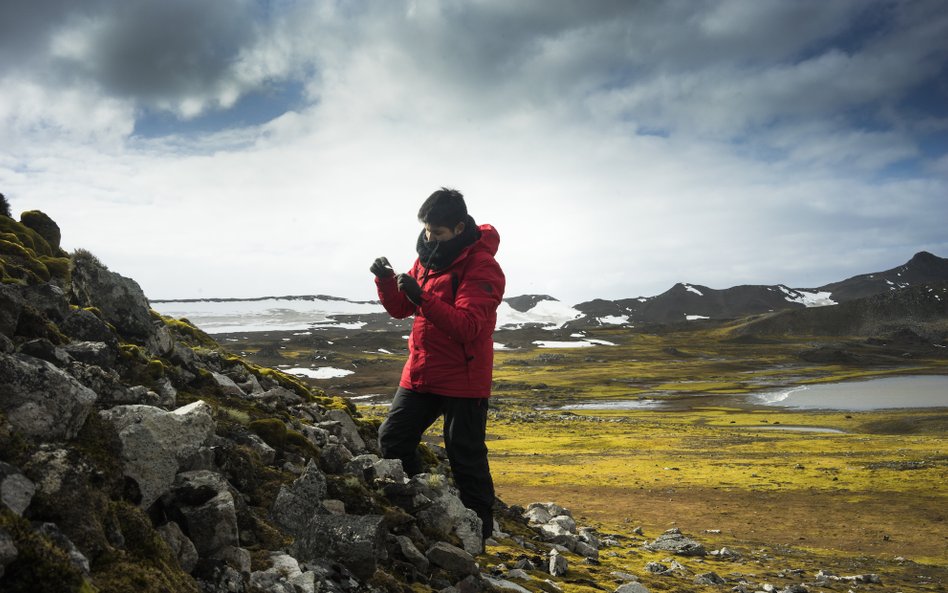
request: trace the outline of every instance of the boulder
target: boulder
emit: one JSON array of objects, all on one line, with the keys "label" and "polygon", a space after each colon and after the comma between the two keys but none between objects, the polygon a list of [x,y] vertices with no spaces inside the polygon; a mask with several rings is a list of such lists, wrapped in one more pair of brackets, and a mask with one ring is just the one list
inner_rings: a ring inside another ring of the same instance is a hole
[{"label": "boulder", "polygon": [[645,544],[646,548],[652,551],[665,551],[684,556],[704,556],[706,553],[704,546],[700,543],[683,535],[679,529],[675,528],[667,531],[658,537],[655,541]]},{"label": "boulder", "polygon": [[[164,506],[178,512],[183,520],[182,526],[201,557],[211,557],[239,546],[238,528],[235,501],[230,485],[221,474],[205,470],[181,472],[175,478],[170,490],[162,499]],[[233,560],[230,564],[242,564]]]},{"label": "boulder", "polygon": [[344,445],[331,443],[321,449],[319,456],[319,462],[322,469],[328,473],[337,474],[343,473],[346,466],[353,458],[352,454]]},{"label": "boulder", "polygon": [[694,578],[694,584],[701,585],[710,585],[712,586],[725,585],[727,582],[715,572],[709,572],[705,573],[699,574]]},{"label": "boulder", "polygon": [[19,346],[18,351],[26,355],[41,359],[51,363],[60,368],[66,368],[72,359],[64,349],[57,347],[49,340],[45,338],[37,338],[23,343]]},{"label": "boulder", "polygon": [[84,423],[97,398],[95,393],[49,362],[21,354],[8,355],[3,353],[0,357],[0,391],[4,397],[0,399],[0,409],[14,427],[27,435],[47,440],[72,439]]},{"label": "boulder", "polygon": [[183,532],[176,522],[171,521],[157,528],[156,530],[174,554],[182,570],[188,573],[192,572],[196,566],[199,558],[197,550],[193,543]]},{"label": "boulder", "polygon": [[54,253],[59,251],[61,240],[61,230],[57,223],[51,219],[48,215],[38,210],[25,211],[21,215],[20,222],[25,226],[31,229],[41,236],[47,243]]},{"label": "boulder", "polygon": [[60,287],[49,283],[43,283],[22,288],[22,296],[34,308],[56,324],[60,323],[72,313],[65,293]]},{"label": "boulder", "polygon": [[60,330],[67,336],[76,341],[104,342],[112,349],[117,352],[118,344],[117,338],[109,325],[92,312],[84,309],[78,309],[71,313],[60,326]]},{"label": "boulder", "polygon": [[244,391],[228,376],[217,372],[211,372],[214,381],[220,389],[225,396],[245,397]]},{"label": "boulder", "polygon": [[116,351],[104,342],[98,341],[78,341],[64,346],[63,350],[74,359],[85,364],[103,367],[107,367],[113,364],[116,358]]},{"label": "boulder", "polygon": [[28,507],[36,490],[35,484],[24,475],[16,467],[0,461],[0,502],[14,513],[21,516]]},{"label": "boulder", "polygon": [[319,559],[328,558],[341,563],[360,579],[366,580],[374,574],[377,566],[377,559],[381,557],[384,541],[384,517],[375,515],[356,516],[352,515],[315,515],[310,520],[292,546],[291,554],[300,561],[314,561]]},{"label": "boulder", "polygon": [[478,568],[473,556],[464,550],[442,541],[439,541],[432,545],[426,553],[426,556],[431,565],[441,568],[454,577],[458,579],[471,575],[478,574]]},{"label": "boulder", "polygon": [[549,555],[549,574],[555,577],[566,575],[568,569],[568,562],[565,556],[561,555],[557,549],[552,549]]},{"label": "boulder", "polygon": [[417,569],[420,573],[427,573],[430,564],[428,559],[417,548],[409,537],[403,535],[395,537],[401,555]]},{"label": "boulder", "polygon": [[80,307],[96,307],[103,314],[103,319],[115,327],[122,335],[142,339],[150,338],[155,333],[155,325],[150,313],[150,305],[139,285],[133,280],[109,270],[91,254],[80,252],[72,258],[71,273],[72,281],[71,288],[73,299]]},{"label": "boulder", "polygon": [[41,524],[36,527],[36,532],[44,536],[54,543],[60,549],[67,554],[70,563],[84,574],[88,575],[90,572],[90,565],[89,561],[86,557],[76,546],[59,528],[56,524],[47,522]]},{"label": "boulder", "polygon": [[299,535],[301,529],[305,528],[313,516],[327,513],[326,509],[321,504],[327,493],[327,482],[325,476],[319,468],[315,461],[310,460],[301,476],[291,484],[282,486],[274,502],[270,515],[276,524],[291,534]]},{"label": "boulder", "polygon": [[465,507],[458,496],[456,489],[448,484],[447,479],[442,476],[434,474],[419,474],[411,478],[410,487],[415,493],[415,508],[406,509],[415,515],[422,529],[433,533],[441,539],[449,539],[454,535],[460,540],[465,551],[471,554],[479,554],[483,552],[482,527],[481,520],[474,511]]},{"label": "boulder", "polygon": [[359,432],[358,428],[350,415],[347,411],[335,409],[329,410],[326,414],[329,420],[339,422],[342,430],[342,437],[349,450],[355,452],[360,452],[366,450],[366,445]]},{"label": "boulder", "polygon": [[214,433],[215,427],[210,407],[202,401],[198,401],[170,412],[151,406],[137,405],[119,406],[100,412],[101,416],[115,427],[122,445],[123,472],[137,484],[141,495],[140,506],[147,508],[169,489],[180,466],[195,454]]}]

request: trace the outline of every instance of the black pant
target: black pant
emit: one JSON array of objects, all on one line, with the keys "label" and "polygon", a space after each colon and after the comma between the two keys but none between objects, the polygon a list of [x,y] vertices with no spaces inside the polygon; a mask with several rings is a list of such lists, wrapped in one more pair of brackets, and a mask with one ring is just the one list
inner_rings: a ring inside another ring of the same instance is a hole
[{"label": "black pant", "polygon": [[485,523],[485,533],[490,536],[493,520],[491,515],[495,494],[487,457],[488,450],[485,441],[489,399],[452,397],[416,392],[399,387],[386,420],[379,429],[379,443],[384,458],[400,459],[406,472],[410,475],[421,473],[423,469],[417,448],[423,434],[440,416],[444,416],[443,436],[452,472],[463,504],[477,513]]}]

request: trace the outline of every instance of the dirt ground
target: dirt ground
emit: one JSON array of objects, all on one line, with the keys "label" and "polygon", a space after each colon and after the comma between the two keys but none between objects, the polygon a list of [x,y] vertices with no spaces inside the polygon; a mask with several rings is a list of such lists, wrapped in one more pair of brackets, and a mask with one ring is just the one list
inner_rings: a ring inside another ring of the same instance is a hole
[{"label": "dirt ground", "polygon": [[[534,487],[515,484],[497,483],[498,496],[506,503],[526,505],[531,502],[552,500],[572,510],[577,518],[600,524],[605,531],[613,526],[622,532],[640,524],[650,538],[673,526],[698,537],[707,530],[721,530],[720,539],[734,546],[790,546],[838,552],[855,556],[869,556],[890,560],[898,556],[948,566],[948,497],[924,497],[882,493],[870,498],[851,496],[837,492],[813,491],[774,492],[730,491],[701,488],[686,488],[654,490],[613,487],[595,487],[542,485]],[[624,524],[616,526],[617,517]]]}]

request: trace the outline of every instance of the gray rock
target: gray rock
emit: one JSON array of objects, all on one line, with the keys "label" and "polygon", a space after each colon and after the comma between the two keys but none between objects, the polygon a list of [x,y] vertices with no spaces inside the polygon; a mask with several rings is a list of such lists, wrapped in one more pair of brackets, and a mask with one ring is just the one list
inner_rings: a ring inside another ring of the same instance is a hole
[{"label": "gray rock", "polygon": [[576,533],[576,524],[573,518],[568,515],[560,515],[552,517],[548,524],[558,525],[570,533]]},{"label": "gray rock", "polygon": [[19,322],[20,314],[24,306],[24,300],[20,288],[5,284],[0,284],[0,334],[10,337],[14,335]]},{"label": "gray rock", "polygon": [[166,506],[177,509],[183,518],[183,526],[201,557],[211,557],[225,552],[227,548],[239,548],[239,536],[235,500],[227,480],[219,474],[204,470],[180,473],[176,476],[168,494],[162,499]]},{"label": "gray rock", "polygon": [[551,575],[555,577],[565,575],[568,571],[568,562],[565,556],[561,555],[558,550],[555,549],[550,552],[549,559],[549,566],[548,570]]},{"label": "gray rock", "polygon": [[104,342],[98,341],[81,341],[70,343],[62,348],[69,356],[83,363],[100,367],[108,367],[114,363],[117,355],[116,351]]},{"label": "gray rock", "polygon": [[726,581],[713,571],[711,572],[703,573],[696,576],[693,582],[698,585],[712,585],[717,586],[726,584]]},{"label": "gray rock", "polygon": [[344,445],[338,444],[328,444],[321,449],[319,459],[321,467],[328,473],[335,474],[343,473],[346,466],[353,458],[352,454]]},{"label": "gray rock", "polygon": [[620,581],[633,582],[638,582],[638,577],[632,574],[619,571],[614,571],[610,573],[611,576]]},{"label": "gray rock", "polygon": [[113,325],[123,335],[145,339],[149,338],[155,331],[155,325],[150,313],[150,305],[139,285],[133,280],[111,271],[90,255],[76,254],[72,259],[72,279],[71,290],[74,301],[81,307],[97,307],[102,313],[104,320]]},{"label": "gray rock", "polygon": [[5,396],[0,399],[0,409],[6,416],[11,425],[26,435],[48,440],[71,439],[78,433],[97,398],[96,394],[60,369],[48,362],[20,354],[8,355],[3,353],[0,357],[0,392]]},{"label": "gray rock", "polygon": [[212,553],[211,558],[224,561],[225,562],[239,571],[243,574],[250,574],[252,566],[252,558],[249,550],[240,547],[227,545]]},{"label": "gray rock", "polygon": [[364,516],[342,515],[315,515],[309,522],[295,541],[290,553],[300,561],[309,562],[327,558],[337,561],[342,564],[360,579],[366,580],[374,574],[377,566],[377,559],[381,557],[384,543],[384,520],[382,516],[368,515]]},{"label": "gray rock", "polygon": [[71,358],[65,350],[56,346],[46,338],[37,338],[23,343],[18,348],[19,352],[51,363],[60,368],[65,368],[71,362]]},{"label": "gray rock", "polygon": [[59,324],[71,313],[69,304],[65,293],[60,287],[50,283],[42,283],[40,284],[23,287],[21,293],[26,302],[53,322]]},{"label": "gray rock", "polygon": [[169,522],[155,529],[175,555],[182,570],[187,573],[191,573],[196,566],[199,558],[198,553],[193,543],[182,531],[177,523],[173,522]]},{"label": "gray rock", "polygon": [[174,350],[175,342],[172,333],[166,325],[160,325],[155,328],[153,335],[146,340],[145,345],[146,349],[158,356],[165,356],[169,354]]},{"label": "gray rock", "polygon": [[215,427],[210,407],[202,401],[198,401],[170,412],[155,407],[138,405],[120,406],[100,412],[101,416],[115,427],[122,445],[123,474],[137,482],[142,498],[140,504],[143,508],[147,508],[169,489],[181,464],[193,456],[214,433]]},{"label": "gray rock", "polygon": [[401,460],[397,459],[381,459],[373,464],[374,479],[392,481],[401,483],[405,481],[406,475],[403,469]]},{"label": "gray rock", "polygon": [[527,511],[537,508],[542,508],[547,511],[551,518],[556,516],[563,515],[572,516],[571,512],[567,509],[553,502],[535,502],[528,505]]},{"label": "gray rock", "polygon": [[572,550],[575,553],[589,559],[598,560],[599,558],[599,550],[583,541],[575,541]]},{"label": "gray rock", "polygon": [[614,593],[649,593],[648,589],[640,583],[636,582],[632,582],[621,585],[617,588]]},{"label": "gray rock", "polygon": [[460,578],[469,575],[473,575],[478,573],[478,567],[472,555],[463,550],[445,542],[440,541],[432,545],[426,553],[427,558],[431,564],[443,569],[456,578]]},{"label": "gray rock", "polygon": [[542,525],[549,523],[552,517],[548,511],[543,506],[531,506],[531,507],[523,513],[523,517],[533,524]]},{"label": "gray rock", "polygon": [[669,572],[669,567],[663,564],[656,562],[650,562],[645,565],[644,570],[649,573],[654,574],[663,574]]},{"label": "gray rock", "polygon": [[524,580],[533,580],[533,577],[528,574],[525,570],[521,569],[512,569],[506,573],[507,578],[510,578]]},{"label": "gray rock", "polygon": [[678,555],[689,556],[704,556],[706,553],[704,546],[700,543],[683,535],[679,529],[675,528],[667,531],[661,535],[654,541],[645,545],[646,548],[652,551],[667,551]]},{"label": "gray rock", "polygon": [[349,413],[344,410],[330,410],[325,414],[331,421],[335,421],[340,423],[342,431],[342,436],[348,448],[354,452],[360,452],[365,450],[366,446],[364,441],[359,433],[358,428]]},{"label": "gray rock", "polygon": [[495,578],[489,576],[484,579],[496,590],[504,592],[519,593],[531,593],[530,590],[508,580]]},{"label": "gray rock", "polygon": [[327,499],[322,501],[322,506],[329,514],[342,515],[346,514],[346,509],[345,504],[343,501],[335,499]]},{"label": "gray rock", "polygon": [[315,593],[314,572],[303,573],[296,559],[284,553],[274,552],[270,556],[272,566],[264,571],[256,571],[251,574],[250,581],[251,589],[263,593]]},{"label": "gray rock", "polygon": [[474,511],[465,507],[458,496],[456,489],[449,485],[443,476],[431,474],[418,474],[412,478],[410,483],[417,493],[415,497],[429,502],[414,513],[421,526],[437,534],[444,539],[450,539],[452,534],[461,540],[464,550],[471,554],[480,554],[483,550],[483,542],[481,538],[481,520]]},{"label": "gray rock", "polygon": [[0,461],[0,502],[17,515],[21,516],[28,507],[36,490],[35,484],[13,466]]},{"label": "gray rock", "polygon": [[303,474],[290,485],[283,485],[274,502],[270,515],[276,524],[291,534],[299,535],[301,529],[306,529],[312,517],[327,512],[321,504],[327,493],[327,482],[325,476],[319,468],[315,461],[310,460],[304,470]]},{"label": "gray rock", "polygon": [[111,348],[117,352],[118,344],[118,339],[109,325],[92,312],[84,309],[79,309],[72,312],[60,326],[60,330],[67,336],[76,341],[89,341],[106,343]]},{"label": "gray rock", "polygon": [[0,333],[0,354],[11,354],[15,352],[15,346],[13,342],[4,334]]},{"label": "gray rock", "polygon": [[397,536],[396,539],[400,551],[403,557],[407,560],[421,573],[427,573],[429,568],[429,560],[419,551],[410,538],[406,536]]},{"label": "gray rock", "polygon": [[12,536],[4,528],[0,527],[0,578],[2,578],[4,574],[6,566],[15,560],[19,554]]},{"label": "gray rock", "polygon": [[277,404],[284,407],[298,404],[303,400],[299,395],[292,391],[282,387],[275,387],[260,393],[253,393],[252,396],[255,400],[273,404]]},{"label": "gray rock", "polygon": [[228,376],[217,372],[212,372],[211,374],[215,382],[221,390],[222,393],[226,396],[244,397],[246,395],[242,389]]}]

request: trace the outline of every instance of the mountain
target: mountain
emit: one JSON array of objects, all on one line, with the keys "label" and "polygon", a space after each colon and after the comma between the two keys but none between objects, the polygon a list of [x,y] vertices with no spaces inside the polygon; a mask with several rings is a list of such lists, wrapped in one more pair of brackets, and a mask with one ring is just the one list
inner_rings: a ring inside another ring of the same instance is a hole
[{"label": "mountain", "polygon": [[598,299],[581,303],[574,307],[585,315],[581,320],[572,322],[570,326],[597,325],[622,319],[627,323],[670,323],[702,319],[730,319],[784,310],[799,310],[833,305],[913,287],[948,281],[948,260],[926,252],[920,252],[905,264],[887,271],[861,275],[815,288],[791,288],[784,285],[745,285],[719,290],[693,284],[679,283],[661,295],[611,301]]},{"label": "mountain", "polygon": [[829,292],[834,300],[841,302],[881,294],[903,288],[934,282],[948,280],[948,258],[942,258],[927,252],[918,252],[905,264],[886,271],[855,276],[842,281],[825,285],[815,290]]}]

